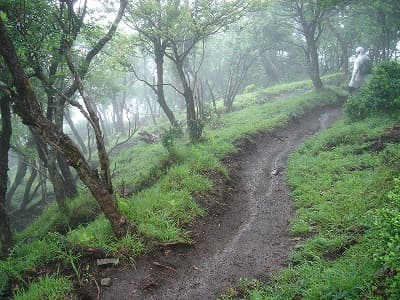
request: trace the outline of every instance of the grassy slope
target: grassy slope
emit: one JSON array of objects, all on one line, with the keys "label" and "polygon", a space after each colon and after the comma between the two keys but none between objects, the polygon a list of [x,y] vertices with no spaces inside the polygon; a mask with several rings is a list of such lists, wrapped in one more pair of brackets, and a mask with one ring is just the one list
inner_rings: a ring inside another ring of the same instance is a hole
[{"label": "grassy slope", "polygon": [[[149,188],[126,199],[122,198],[118,199],[118,205],[125,215],[136,224],[142,233],[164,242],[182,241],[190,243],[190,238],[184,230],[183,225],[206,213],[196,203],[191,195],[198,193],[206,193],[212,189],[213,183],[203,175],[210,170],[216,171],[228,176],[220,159],[235,151],[234,140],[261,130],[271,130],[276,127],[283,126],[292,118],[299,116],[305,111],[314,107],[335,102],[338,98],[332,91],[308,92],[303,95],[288,98],[272,103],[266,95],[310,87],[310,82],[301,82],[268,89],[261,89],[239,97],[242,109],[233,113],[224,115],[218,119],[213,119],[205,130],[205,141],[195,146],[188,146],[186,141],[176,142],[174,154],[178,162],[175,166],[169,168],[165,175],[158,173],[159,167],[168,157],[168,152],[158,144],[149,146],[140,145],[122,152],[114,160],[118,174],[115,185],[139,185],[153,176],[161,176],[160,180]],[[66,267],[74,271],[78,279],[83,275],[78,267],[80,256],[65,250],[65,243],[70,242],[95,247],[99,247],[115,254],[131,259],[146,250],[147,246],[138,237],[129,235],[120,241],[113,237],[109,223],[102,215],[90,224],[69,231],[66,236],[50,232],[59,227],[68,226],[67,220],[56,207],[51,207],[34,224],[18,235],[19,241],[8,260],[0,262],[0,292],[9,279],[13,279],[32,287],[27,293],[37,293],[42,281],[44,286],[56,285],[58,274],[53,277],[45,276],[38,282],[29,277],[29,273],[49,263],[58,264],[60,270]],[[83,188],[81,196],[69,204],[74,214],[89,214],[97,210],[95,202]],[[22,291],[16,293],[24,298]],[[38,284],[30,284],[31,281]]]},{"label": "grassy slope", "polygon": [[[384,227],[392,228],[399,227],[399,209],[398,184],[395,179],[399,174],[400,144],[391,144],[379,153],[369,149],[372,140],[384,133],[385,129],[397,123],[399,118],[388,118],[381,116],[349,124],[340,121],[332,128],[309,141],[291,156],[288,168],[288,181],[292,188],[297,214],[291,225],[292,235],[300,240],[293,251],[288,268],[272,278],[270,284],[265,286],[257,282],[243,281],[242,286],[247,299],[385,299],[389,297],[398,299],[399,278],[393,277],[393,265],[388,264],[399,256],[398,234],[386,234]],[[397,192],[388,199],[388,194],[395,187]],[[388,211],[395,215],[391,219],[386,216]],[[390,252],[385,248],[391,248],[394,254],[390,258]],[[388,240],[390,244],[385,244],[384,240]]]}]

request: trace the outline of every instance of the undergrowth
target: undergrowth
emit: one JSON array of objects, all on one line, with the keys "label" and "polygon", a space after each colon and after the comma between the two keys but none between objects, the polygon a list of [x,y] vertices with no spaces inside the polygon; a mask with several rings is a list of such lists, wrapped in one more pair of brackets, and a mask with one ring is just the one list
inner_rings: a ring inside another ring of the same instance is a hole
[{"label": "undergrowth", "polygon": [[[37,273],[42,268],[51,263],[57,265],[57,269],[75,266],[81,256],[74,254],[66,249],[67,240],[65,236],[55,233],[49,232],[43,238],[33,240],[28,243],[22,240],[14,246],[7,260],[0,260],[0,297],[5,296],[7,291],[8,285],[11,280],[18,282],[21,288],[15,291],[15,295],[16,299],[62,299],[61,295],[65,292],[72,289],[72,284],[66,279],[45,276],[45,277],[36,281]],[[63,285],[62,294],[56,289],[46,291],[47,288],[61,284]],[[30,287],[27,293],[23,292]]]}]

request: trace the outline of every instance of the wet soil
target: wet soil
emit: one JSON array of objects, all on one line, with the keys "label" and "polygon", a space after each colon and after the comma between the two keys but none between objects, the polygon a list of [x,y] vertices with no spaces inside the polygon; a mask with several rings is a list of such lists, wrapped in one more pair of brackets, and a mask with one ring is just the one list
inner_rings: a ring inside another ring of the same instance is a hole
[{"label": "wet soil", "polygon": [[[196,242],[192,245],[172,245],[158,248],[150,254],[139,259],[133,267],[99,269],[98,279],[110,277],[112,281],[111,287],[101,287],[100,299],[214,299],[236,284],[240,278],[255,278],[265,281],[274,273],[283,267],[291,249],[295,242],[288,232],[288,226],[294,214],[294,210],[285,181],[285,171],[288,155],[302,144],[307,138],[328,127],[342,115],[341,105],[320,108],[298,119],[292,121],[286,128],[277,130],[272,133],[260,133],[250,139],[243,139],[236,143],[240,150],[238,154],[228,158],[225,162],[230,169],[230,179],[226,180],[217,174],[213,174],[216,184],[216,190],[206,197],[199,197],[198,201],[208,210],[206,217],[199,219],[190,229]],[[92,298],[97,299],[97,289],[92,289]]]}]

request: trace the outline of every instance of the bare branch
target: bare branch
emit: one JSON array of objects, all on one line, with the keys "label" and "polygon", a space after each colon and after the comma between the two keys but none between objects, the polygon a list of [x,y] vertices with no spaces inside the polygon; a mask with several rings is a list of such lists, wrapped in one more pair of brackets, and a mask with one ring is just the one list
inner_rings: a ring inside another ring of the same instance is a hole
[{"label": "bare branch", "polygon": [[137,120],[135,117],[135,123],[133,128],[132,130],[130,119],[128,118],[129,125],[128,134],[128,135],[126,139],[120,142],[119,141],[119,136],[117,139],[113,147],[108,151],[108,155],[110,155],[114,149],[115,150],[118,146],[119,147],[125,144],[130,141],[137,131],[138,131],[137,126]]},{"label": "bare branch", "polygon": [[26,160],[25,159],[23,163],[28,166],[32,169],[33,169],[43,176],[46,180],[47,178],[47,174],[44,172],[39,168],[37,166]]},{"label": "bare branch", "polygon": [[88,52],[85,59],[86,65],[90,64],[91,60],[98,54],[108,41],[112,38],[115,33],[119,23],[120,22],[122,18],[128,2],[127,0],[120,0],[120,5],[118,13],[115,19],[106,35],[98,41],[96,45],[92,48],[92,50]]},{"label": "bare branch", "polygon": [[[141,78],[137,73],[134,67],[128,64],[123,64],[125,63],[120,62],[121,65],[127,68],[127,70],[133,73],[138,80],[144,83],[148,86],[157,94],[158,92],[156,87],[158,86],[157,84],[153,84],[149,82],[145,79]],[[183,92],[181,91],[171,83],[163,83],[163,86],[168,86],[172,87],[175,91],[182,95],[183,95]]]},{"label": "bare branch", "polygon": [[79,109],[79,110],[85,118],[91,125],[91,126],[95,126],[92,124],[92,120],[89,115],[87,111],[84,108],[79,102],[73,100],[65,95],[50,83],[43,73],[36,73],[36,74],[40,80],[44,83],[47,88],[49,88],[53,91],[59,96],[67,102],[71,104],[73,106]]}]

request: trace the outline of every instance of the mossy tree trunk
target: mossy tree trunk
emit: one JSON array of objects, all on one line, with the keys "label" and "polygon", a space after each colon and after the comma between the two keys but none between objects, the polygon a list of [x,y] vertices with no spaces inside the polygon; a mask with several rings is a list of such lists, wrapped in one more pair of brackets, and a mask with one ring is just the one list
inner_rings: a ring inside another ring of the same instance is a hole
[{"label": "mossy tree trunk", "polygon": [[6,198],[8,175],[8,152],[10,148],[10,142],[12,130],[11,121],[11,116],[9,96],[5,95],[0,100],[1,121],[0,142],[0,240],[2,248],[1,253],[2,256],[7,256],[9,250],[13,242],[11,228],[10,230],[9,220],[6,208]]}]

